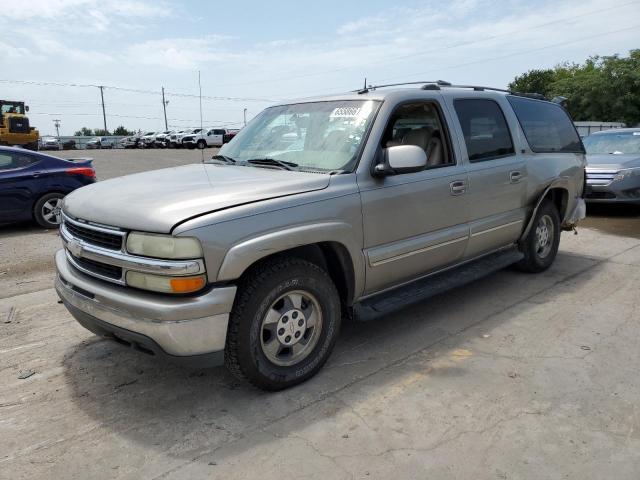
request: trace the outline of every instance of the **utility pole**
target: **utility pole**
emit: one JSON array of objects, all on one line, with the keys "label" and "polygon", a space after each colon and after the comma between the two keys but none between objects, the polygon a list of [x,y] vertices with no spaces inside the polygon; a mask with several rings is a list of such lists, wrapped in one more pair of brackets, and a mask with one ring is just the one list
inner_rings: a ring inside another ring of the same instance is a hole
[{"label": "utility pole", "polygon": [[168,131],[168,125],[167,118],[166,107],[169,102],[165,100],[165,90],[163,86],[162,89],[162,99],[164,114],[165,126],[165,130]]},{"label": "utility pole", "polygon": [[99,86],[101,97],[102,106],[103,116],[104,127],[105,133],[108,132],[107,128],[106,115],[105,110],[104,97],[103,92],[104,86]]},{"label": "utility pole", "polygon": [[57,135],[58,139],[60,137],[59,132],[60,122],[62,122],[58,119],[54,119],[53,121],[56,129]]},{"label": "utility pole", "polygon": [[244,120],[244,125],[245,127],[247,123],[246,118],[247,108],[244,108],[243,112]]}]

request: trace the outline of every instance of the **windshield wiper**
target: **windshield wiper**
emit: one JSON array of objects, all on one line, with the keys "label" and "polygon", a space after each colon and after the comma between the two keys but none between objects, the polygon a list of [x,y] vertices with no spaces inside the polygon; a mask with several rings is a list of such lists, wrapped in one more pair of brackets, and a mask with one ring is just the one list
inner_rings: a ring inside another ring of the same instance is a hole
[{"label": "windshield wiper", "polygon": [[258,165],[277,166],[283,169],[291,171],[298,168],[298,164],[291,162],[273,159],[274,158],[257,158],[253,159],[246,160],[248,164]]},{"label": "windshield wiper", "polygon": [[236,160],[230,157],[225,155],[220,155],[218,154],[211,157],[211,160],[217,160],[222,162],[226,164],[233,164],[237,163]]}]

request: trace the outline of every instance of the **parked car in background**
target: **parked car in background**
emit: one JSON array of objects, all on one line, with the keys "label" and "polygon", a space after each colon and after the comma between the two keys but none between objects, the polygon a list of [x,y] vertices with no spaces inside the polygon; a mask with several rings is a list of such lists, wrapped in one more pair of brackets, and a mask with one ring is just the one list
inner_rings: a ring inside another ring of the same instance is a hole
[{"label": "parked car in background", "polygon": [[63,159],[40,153],[12,147],[0,147],[0,223],[4,223],[33,220],[45,228],[57,228],[60,221],[60,210],[62,198],[71,191],[94,182],[95,174],[91,159],[79,159],[75,160]]},{"label": "parked car in background", "polygon": [[56,137],[50,136],[45,136],[40,138],[39,150],[61,150],[61,145],[59,141]]},{"label": "parked car in background", "polygon": [[121,139],[119,143],[120,143],[121,148],[129,149],[134,148],[136,148],[138,144],[139,138],[134,136],[129,136],[131,137],[126,137]]},{"label": "parked car in background", "polygon": [[155,140],[156,132],[147,132],[143,134],[140,137],[138,145],[139,148],[153,148]]},{"label": "parked car in background", "polygon": [[177,148],[181,148],[185,145],[183,145],[183,141],[184,137],[195,134],[199,133],[202,129],[200,128],[195,128],[193,129],[188,129],[184,130],[176,135],[174,147]]},{"label": "parked car in background", "polygon": [[76,141],[72,139],[71,139],[64,141],[62,144],[62,149],[65,150],[75,150],[76,148]]},{"label": "parked car in background", "polygon": [[562,230],[571,230],[585,214],[583,195],[585,159],[583,146],[567,112],[557,104],[480,87],[456,87],[440,82],[413,88],[366,88],[357,92],[276,105],[264,110],[208,163],[153,171],[107,180],[78,191],[65,198],[60,232],[65,248],[56,254],[56,291],[73,316],[87,329],[146,353],[201,367],[224,363],[234,375],[269,391],[289,387],[310,378],[322,368],[335,344],[343,316],[368,319],[514,264],[527,273],[546,271],[556,258]]},{"label": "parked car in background", "polygon": [[109,137],[102,136],[104,137],[95,137],[91,139],[86,143],[85,148],[88,149],[110,149],[114,148],[115,144],[115,140]]},{"label": "parked car in background", "polygon": [[183,136],[182,145],[187,148],[196,148],[203,149],[207,147],[221,147],[224,142],[225,129],[213,129],[203,130],[197,133]]},{"label": "parked car in background", "polygon": [[607,130],[594,133],[583,139],[584,144],[587,154],[587,166],[586,170],[587,182],[585,197],[588,203],[627,203],[640,205],[640,128],[618,128],[620,129]]},{"label": "parked car in background", "polygon": [[167,147],[166,142],[167,137],[173,132],[168,130],[163,132],[157,133],[154,140],[153,145],[158,148],[165,148]]},{"label": "parked car in background", "polygon": [[240,130],[238,129],[225,129],[223,140],[224,143],[227,143],[237,135]]}]

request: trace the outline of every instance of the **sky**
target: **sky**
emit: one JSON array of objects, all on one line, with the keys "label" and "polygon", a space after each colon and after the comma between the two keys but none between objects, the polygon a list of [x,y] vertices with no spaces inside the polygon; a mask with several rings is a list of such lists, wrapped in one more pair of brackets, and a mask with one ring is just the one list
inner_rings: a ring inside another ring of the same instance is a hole
[{"label": "sky", "polygon": [[361,88],[366,78],[369,84],[442,79],[456,83],[505,87],[517,75],[534,68],[548,68],[565,61],[580,62],[593,55],[627,54],[629,50],[640,48],[640,0],[521,0],[379,1],[326,0],[310,2],[287,0],[253,1],[94,0],[0,0],[0,98],[25,101],[30,107],[31,122],[43,135],[55,133],[53,119],[61,120],[60,135],[71,135],[82,127],[103,127],[99,85],[103,85],[108,129],[122,125],[132,130],[154,131],[165,130],[161,89],[165,87],[169,129],[200,126],[198,71],[201,79],[203,124],[212,127],[241,127],[245,111],[248,120],[274,102]]}]

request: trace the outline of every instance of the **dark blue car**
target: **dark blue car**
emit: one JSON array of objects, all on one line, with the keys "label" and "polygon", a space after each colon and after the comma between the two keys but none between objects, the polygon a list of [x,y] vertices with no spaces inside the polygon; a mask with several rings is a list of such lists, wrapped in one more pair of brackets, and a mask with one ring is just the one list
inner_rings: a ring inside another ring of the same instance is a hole
[{"label": "dark blue car", "polygon": [[0,224],[4,223],[34,220],[45,228],[58,228],[62,198],[73,190],[95,182],[95,173],[91,159],[66,160],[41,153],[13,147],[0,147]]}]

